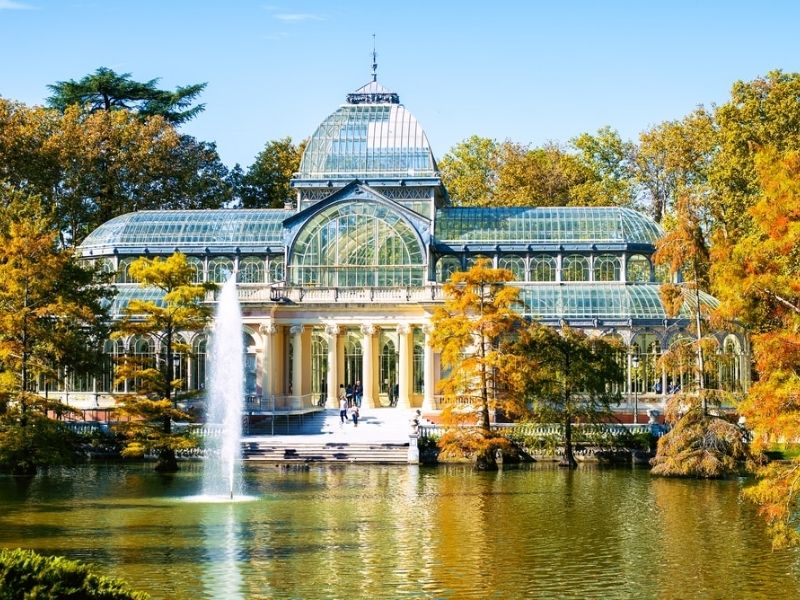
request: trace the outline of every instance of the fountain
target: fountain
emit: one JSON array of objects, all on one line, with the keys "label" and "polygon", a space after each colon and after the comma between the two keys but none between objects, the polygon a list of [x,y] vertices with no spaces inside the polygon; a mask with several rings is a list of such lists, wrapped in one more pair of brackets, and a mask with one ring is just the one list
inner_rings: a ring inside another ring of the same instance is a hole
[{"label": "fountain", "polygon": [[208,427],[220,426],[219,438],[209,432],[206,440],[206,458],[203,476],[203,497],[232,500],[237,494],[241,496],[241,439],[243,404],[244,404],[242,319],[236,286],[236,276],[233,272],[223,287],[218,299],[210,350],[210,377],[207,389],[207,415],[206,422]]}]

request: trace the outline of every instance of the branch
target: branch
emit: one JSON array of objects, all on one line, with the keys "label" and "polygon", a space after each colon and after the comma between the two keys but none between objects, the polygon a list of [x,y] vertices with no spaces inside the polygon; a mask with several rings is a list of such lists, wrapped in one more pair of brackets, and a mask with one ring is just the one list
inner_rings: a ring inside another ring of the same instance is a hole
[{"label": "branch", "polygon": [[800,314],[800,307],[799,307],[776,293],[769,290],[765,288],[757,287],[757,289],[766,295],[772,297],[780,303],[790,309],[795,313]]}]

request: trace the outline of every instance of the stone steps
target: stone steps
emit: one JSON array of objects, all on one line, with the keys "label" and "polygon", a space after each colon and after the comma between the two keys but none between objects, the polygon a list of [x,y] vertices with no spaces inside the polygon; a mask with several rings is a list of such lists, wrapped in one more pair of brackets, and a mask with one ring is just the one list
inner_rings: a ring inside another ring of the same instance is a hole
[{"label": "stone steps", "polygon": [[242,456],[244,461],[261,461],[281,463],[330,462],[350,463],[354,462],[380,464],[406,464],[408,457],[408,443],[356,442],[331,441],[327,442],[296,442],[290,439],[272,439],[267,441],[244,441],[242,445]]}]

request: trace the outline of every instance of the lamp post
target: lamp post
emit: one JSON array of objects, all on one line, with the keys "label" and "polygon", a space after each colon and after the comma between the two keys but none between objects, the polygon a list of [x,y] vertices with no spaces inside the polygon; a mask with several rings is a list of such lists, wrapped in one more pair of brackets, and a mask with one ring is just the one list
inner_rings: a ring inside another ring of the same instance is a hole
[{"label": "lamp post", "polygon": [[639,357],[637,353],[632,356],[632,364],[634,371],[633,385],[634,389],[634,406],[633,423],[638,425],[638,377]]}]

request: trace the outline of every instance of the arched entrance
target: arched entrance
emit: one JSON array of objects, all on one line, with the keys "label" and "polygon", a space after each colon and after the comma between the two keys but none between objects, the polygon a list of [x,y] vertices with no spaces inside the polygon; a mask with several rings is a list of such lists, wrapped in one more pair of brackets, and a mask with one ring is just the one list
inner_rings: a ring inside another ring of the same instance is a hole
[{"label": "arched entrance", "polygon": [[381,340],[379,362],[379,386],[381,403],[388,406],[395,406],[398,398],[398,354],[397,347],[394,341],[385,334],[381,334]]}]

